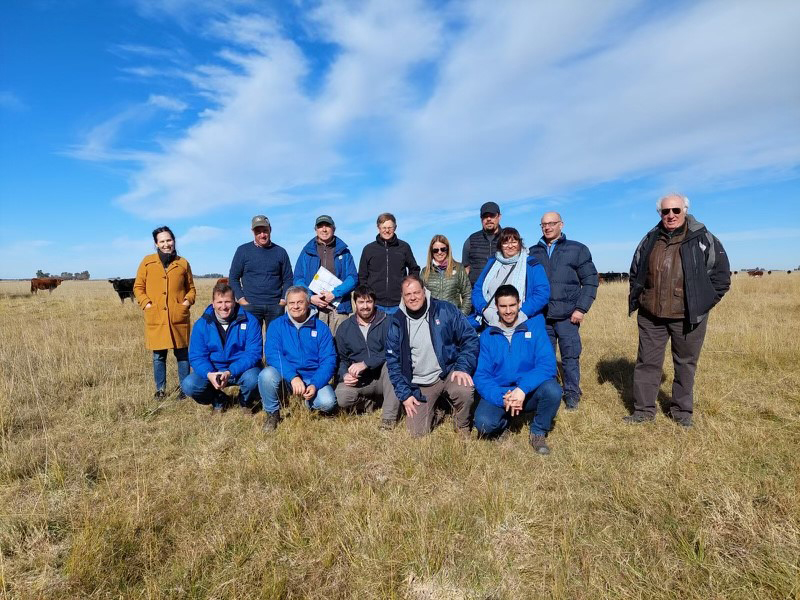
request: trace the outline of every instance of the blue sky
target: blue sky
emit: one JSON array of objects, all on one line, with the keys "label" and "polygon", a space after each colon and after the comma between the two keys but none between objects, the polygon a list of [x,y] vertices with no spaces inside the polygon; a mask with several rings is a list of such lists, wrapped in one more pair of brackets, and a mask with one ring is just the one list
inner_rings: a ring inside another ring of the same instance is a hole
[{"label": "blue sky", "polygon": [[89,270],[93,277],[132,276],[143,255],[152,251],[151,229],[166,223],[176,232],[178,247],[197,273],[226,272],[236,246],[250,238],[249,217],[262,212],[273,221],[273,240],[286,248],[293,260],[313,232],[313,217],[329,212],[356,257],[374,236],[376,214],[388,210],[398,216],[398,232],[422,261],[431,235],[444,232],[459,255],[464,238],[479,227],[478,208],[487,199],[500,203],[503,224],[518,227],[528,243],[538,239],[540,214],[551,209],[562,213],[566,235],[589,245],[599,271],[627,270],[635,244],[656,221],[655,200],[672,190],[689,195],[693,214],[724,242],[734,269],[758,266],[783,270],[800,266],[800,3],[793,0],[714,0],[693,2],[480,0],[459,2],[182,0],[7,0],[0,9],[0,278],[30,278],[38,268],[55,273]]}]

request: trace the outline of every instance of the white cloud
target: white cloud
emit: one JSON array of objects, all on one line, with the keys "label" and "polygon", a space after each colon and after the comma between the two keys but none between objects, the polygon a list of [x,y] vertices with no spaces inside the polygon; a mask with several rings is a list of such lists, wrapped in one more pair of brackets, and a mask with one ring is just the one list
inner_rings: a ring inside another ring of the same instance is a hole
[{"label": "white cloud", "polygon": [[[196,122],[159,152],[143,155],[129,191],[118,199],[123,207],[141,216],[188,216],[255,201],[265,208],[307,201],[307,188],[355,184],[358,194],[342,194],[349,211],[341,218],[344,226],[371,221],[378,206],[396,210],[410,228],[431,218],[429,213],[478,205],[488,197],[502,202],[510,215],[523,202],[601,183],[659,173],[665,187],[733,178],[748,172],[791,168],[800,157],[800,78],[796,77],[796,56],[800,55],[800,3],[774,1],[763,3],[735,0],[656,5],[631,0],[499,3],[477,0],[436,9],[424,2],[326,2],[300,18],[304,36],[337,49],[317,73],[319,60],[300,42],[287,38],[279,21],[238,10],[248,3],[194,4],[182,0],[140,1],[139,9],[158,15],[213,14],[201,30],[220,44],[217,60],[180,73],[209,103]],[[101,125],[86,145],[89,155],[101,156],[119,129],[113,121]],[[165,75],[164,68],[128,67],[128,72]],[[174,111],[187,107],[180,98],[157,102]],[[373,181],[373,167],[386,172]]]},{"label": "white cloud", "polygon": [[184,102],[177,99],[161,95],[155,95],[155,94],[148,97],[147,104],[155,107],[170,111],[181,112],[187,109],[188,105]]},{"label": "white cloud", "polygon": [[198,245],[222,239],[226,236],[226,230],[218,227],[202,225],[190,227],[184,234],[179,236],[179,242],[181,246]]}]

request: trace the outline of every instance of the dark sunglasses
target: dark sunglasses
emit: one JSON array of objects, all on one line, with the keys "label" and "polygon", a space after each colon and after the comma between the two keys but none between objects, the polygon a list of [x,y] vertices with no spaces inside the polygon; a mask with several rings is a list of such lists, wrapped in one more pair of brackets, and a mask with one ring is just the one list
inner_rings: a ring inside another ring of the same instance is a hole
[{"label": "dark sunglasses", "polygon": [[672,208],[664,208],[660,210],[661,215],[664,216],[668,215],[671,212],[676,215],[681,213],[683,209],[678,207],[674,207]]},{"label": "dark sunglasses", "polygon": [[432,247],[431,249],[432,253],[436,254],[437,253],[446,253],[448,250],[448,246],[443,246],[445,247]]}]

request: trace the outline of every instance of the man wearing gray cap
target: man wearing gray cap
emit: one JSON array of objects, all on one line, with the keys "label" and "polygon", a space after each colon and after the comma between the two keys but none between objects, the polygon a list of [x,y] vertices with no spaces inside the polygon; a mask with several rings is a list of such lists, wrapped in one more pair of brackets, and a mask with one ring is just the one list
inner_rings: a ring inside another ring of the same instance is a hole
[{"label": "man wearing gray cap", "polygon": [[257,318],[260,324],[268,327],[270,322],[284,313],[285,302],[284,297],[285,293],[292,284],[293,275],[290,261],[285,249],[271,242],[271,224],[265,215],[256,215],[251,222],[254,240],[238,247],[234,255],[229,272],[229,284],[234,291],[237,302],[247,311]]},{"label": "man wearing gray cap", "polygon": [[330,215],[320,215],[315,222],[315,236],[302,249],[295,265],[294,285],[309,288],[315,276],[322,266],[342,282],[329,290],[314,292],[309,292],[309,302],[318,309],[317,318],[325,323],[334,335],[339,324],[345,320],[351,311],[350,293],[358,282],[358,275],[351,252],[346,244],[335,235],[335,223]]},{"label": "man wearing gray cap", "polygon": [[482,229],[470,235],[464,243],[462,251],[462,263],[469,276],[470,282],[473,287],[490,257],[495,255],[500,231],[500,221],[501,215],[499,205],[494,202],[486,202],[481,206],[480,214]]}]

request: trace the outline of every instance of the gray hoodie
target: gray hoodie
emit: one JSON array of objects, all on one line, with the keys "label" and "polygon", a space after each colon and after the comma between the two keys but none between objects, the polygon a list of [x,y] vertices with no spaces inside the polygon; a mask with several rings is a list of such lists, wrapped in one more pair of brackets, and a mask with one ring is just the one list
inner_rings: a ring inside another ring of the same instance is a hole
[{"label": "gray hoodie", "polygon": [[407,316],[408,337],[411,351],[412,369],[412,383],[419,385],[432,385],[438,381],[442,372],[433,345],[430,332],[429,316],[431,297],[430,291],[426,289],[426,309],[423,315],[416,319],[410,316],[402,299],[398,308]]}]

